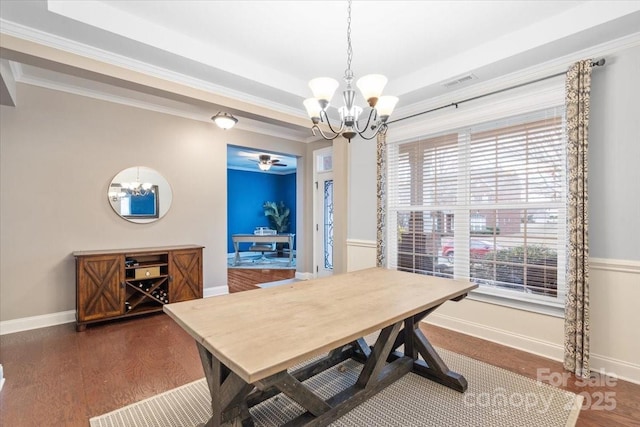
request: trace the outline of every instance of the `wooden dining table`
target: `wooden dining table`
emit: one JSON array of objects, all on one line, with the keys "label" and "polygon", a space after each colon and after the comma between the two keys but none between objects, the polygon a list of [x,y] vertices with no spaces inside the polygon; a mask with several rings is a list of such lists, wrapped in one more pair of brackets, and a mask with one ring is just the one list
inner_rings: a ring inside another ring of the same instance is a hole
[{"label": "wooden dining table", "polygon": [[[418,326],[419,322],[445,302],[462,300],[477,285],[465,280],[455,280],[378,268],[358,271],[273,287],[165,305],[163,310],[195,339],[212,399],[212,416],[206,426],[254,425],[249,408],[282,392],[307,410],[286,425],[327,425],[411,371],[462,393],[467,389],[467,383],[463,375],[450,371]],[[354,359],[364,364],[355,384],[325,400],[302,383],[306,380],[348,359]],[[364,337],[378,331],[378,337],[371,347]]]}]

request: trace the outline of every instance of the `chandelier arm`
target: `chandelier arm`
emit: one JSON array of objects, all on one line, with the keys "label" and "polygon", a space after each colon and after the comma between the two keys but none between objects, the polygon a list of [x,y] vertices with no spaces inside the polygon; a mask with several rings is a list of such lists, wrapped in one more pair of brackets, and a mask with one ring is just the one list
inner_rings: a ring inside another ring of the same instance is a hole
[{"label": "chandelier arm", "polygon": [[321,119],[323,114],[324,115],[324,119],[329,128],[333,133],[338,134],[338,135],[342,133],[345,128],[345,122],[341,120],[341,125],[339,129],[336,131],[332,126],[329,118],[325,110],[321,110]]},{"label": "chandelier arm", "polygon": [[362,132],[358,132],[358,133],[363,139],[367,140],[371,140],[376,137],[379,133],[384,134],[386,133],[386,125],[382,125],[382,126],[377,127],[374,133],[369,137],[365,136],[364,134],[366,130]]},{"label": "chandelier arm", "polygon": [[337,133],[333,132],[336,134],[332,137],[330,137],[326,135],[325,134],[320,128],[317,124],[312,126],[312,132],[315,137],[316,135],[316,129],[325,140],[329,140],[331,141],[335,139],[339,136],[340,136],[340,133]]},{"label": "chandelier arm", "polygon": [[369,127],[369,126],[371,122],[373,116],[374,118],[374,122],[375,120],[374,114],[375,115],[377,116],[376,111],[375,109],[371,109],[365,126],[361,129],[358,125],[358,122],[355,122],[354,125],[355,130],[360,134],[366,132]]}]

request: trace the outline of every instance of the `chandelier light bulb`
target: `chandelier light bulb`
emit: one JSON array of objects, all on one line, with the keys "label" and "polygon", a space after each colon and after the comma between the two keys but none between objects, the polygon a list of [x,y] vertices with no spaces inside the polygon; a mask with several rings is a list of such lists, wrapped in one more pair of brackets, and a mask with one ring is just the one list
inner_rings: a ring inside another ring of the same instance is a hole
[{"label": "chandelier light bulb", "polygon": [[306,109],[307,113],[312,120],[315,119],[319,120],[321,116],[322,107],[316,98],[307,98],[303,103]]},{"label": "chandelier light bulb", "polygon": [[396,105],[400,98],[393,96],[382,96],[378,98],[376,106],[377,113],[380,118],[386,120],[392,113]]},{"label": "chandelier light bulb", "polygon": [[321,77],[313,79],[309,83],[309,87],[311,88],[313,95],[319,102],[322,108],[322,109],[326,109],[339,85],[338,81],[334,79],[326,77]]},{"label": "chandelier light bulb", "polygon": [[372,108],[376,106],[376,102],[381,95],[384,88],[388,80],[384,75],[376,74],[372,74],[361,77],[356,84],[360,90],[364,99],[367,101]]}]

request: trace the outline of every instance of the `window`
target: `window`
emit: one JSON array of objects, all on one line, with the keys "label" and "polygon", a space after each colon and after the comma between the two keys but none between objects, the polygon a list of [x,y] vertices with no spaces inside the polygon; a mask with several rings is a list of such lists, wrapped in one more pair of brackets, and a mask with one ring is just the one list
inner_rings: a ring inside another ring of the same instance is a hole
[{"label": "window", "polygon": [[566,170],[563,108],[558,107],[470,126],[388,145],[388,194],[389,224],[397,222],[397,226],[389,234],[389,266],[404,271],[454,278],[467,278],[480,285],[477,294],[559,308],[564,304],[565,262]]}]

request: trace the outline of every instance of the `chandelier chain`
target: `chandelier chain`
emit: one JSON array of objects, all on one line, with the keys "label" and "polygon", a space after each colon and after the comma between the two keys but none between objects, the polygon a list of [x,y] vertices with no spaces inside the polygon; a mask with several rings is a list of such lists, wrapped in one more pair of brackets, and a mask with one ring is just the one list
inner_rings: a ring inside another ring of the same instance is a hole
[{"label": "chandelier chain", "polygon": [[351,36],[351,10],[352,4],[351,0],[349,0],[348,3],[347,38],[347,68],[345,71],[345,78],[352,78],[353,74],[351,70],[351,65],[353,53],[352,47]]}]

